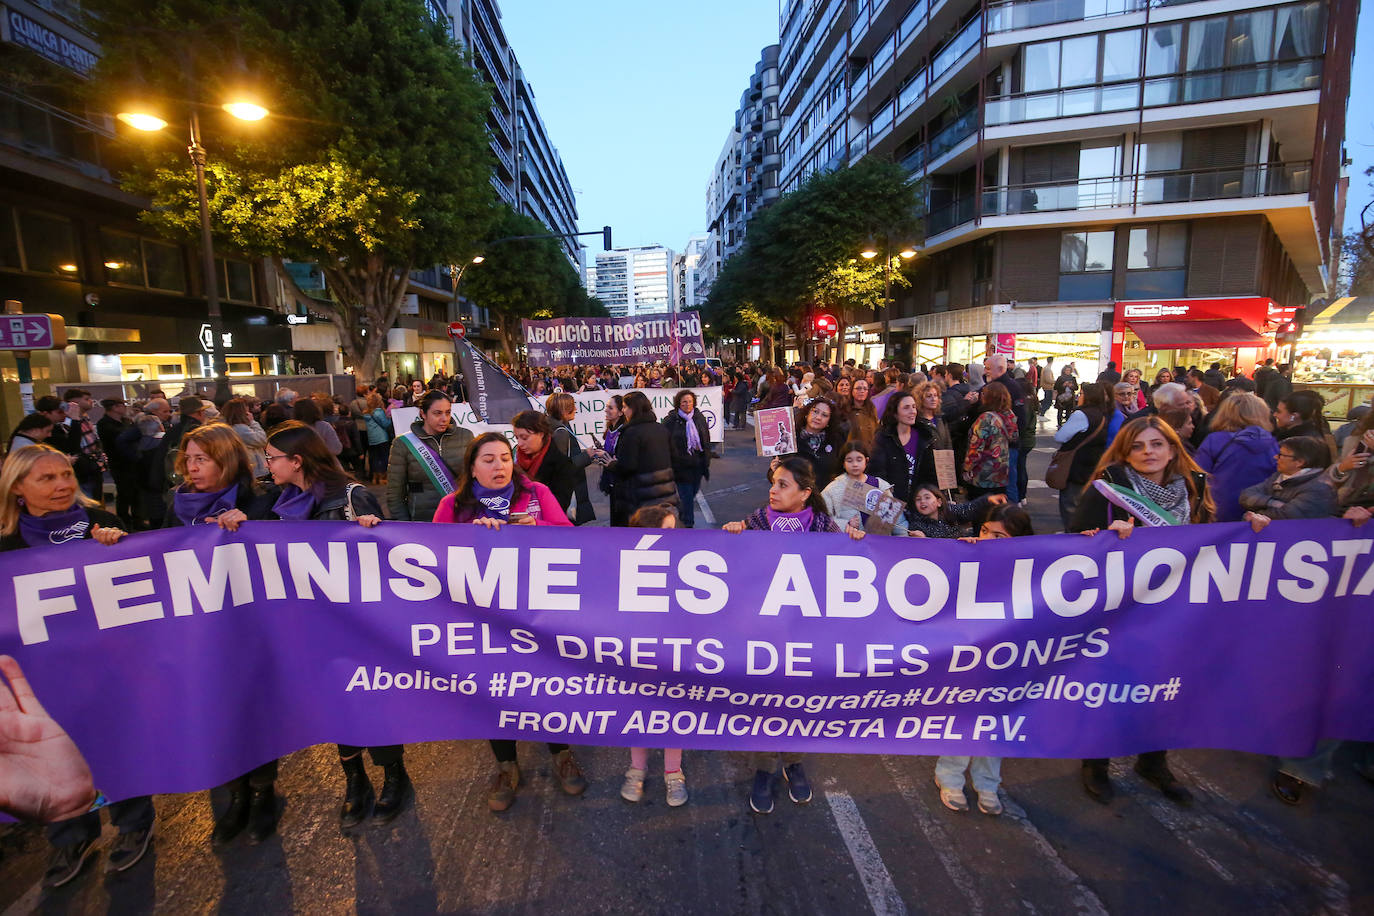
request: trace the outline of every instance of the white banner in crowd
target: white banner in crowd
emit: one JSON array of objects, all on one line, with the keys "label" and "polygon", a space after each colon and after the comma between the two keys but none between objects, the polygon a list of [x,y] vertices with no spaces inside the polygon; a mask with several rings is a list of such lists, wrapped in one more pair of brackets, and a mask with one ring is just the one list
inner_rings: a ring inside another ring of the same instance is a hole
[{"label": "white banner in crowd", "polygon": [[[605,439],[605,408],[610,396],[628,394],[627,390],[572,393],[578,407],[572,426],[584,448],[589,448]],[[717,386],[688,389],[697,397],[697,407],[706,419],[712,442],[724,442],[723,389]],[[453,422],[471,431],[475,436],[490,431],[502,432],[513,440],[512,427],[508,424],[484,424],[466,402],[454,402],[452,409]],[[649,398],[656,415],[660,420],[672,412],[674,398],[680,389],[646,389],[637,389]],[[392,410],[391,416],[395,432],[399,434],[409,431],[411,424],[420,416],[417,408],[405,407]],[[538,398],[530,397],[531,408],[543,411],[544,404]]]}]

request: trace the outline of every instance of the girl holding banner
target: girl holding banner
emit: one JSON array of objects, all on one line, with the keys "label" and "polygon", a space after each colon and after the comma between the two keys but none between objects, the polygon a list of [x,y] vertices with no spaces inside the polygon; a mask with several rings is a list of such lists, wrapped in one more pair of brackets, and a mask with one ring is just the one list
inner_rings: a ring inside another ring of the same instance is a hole
[{"label": "girl holding banner", "polygon": [[[851,526],[842,529],[825,511],[825,505],[816,489],[812,466],[807,460],[794,454],[774,460],[767,475],[770,485],[768,504],[744,520],[725,524],[723,530],[733,533],[755,530],[795,533],[823,532],[846,533],[855,541],[865,537],[864,530]],[[753,755],[756,771],[749,801],[752,810],[761,815],[773,811],[773,785],[779,754],[772,752],[757,752]],[[788,784],[789,797],[795,804],[806,804],[812,800],[812,791],[801,762],[802,754],[795,752],[782,752],[783,780]]]},{"label": "girl holding banner", "polygon": [[391,445],[387,474],[387,508],[393,520],[426,520],[431,519],[441,499],[456,489],[456,481],[463,472],[462,457],[473,440],[472,432],[452,423],[452,400],[444,392],[430,391],[414,402],[421,414],[408,431],[396,436]]},{"label": "girl holding banner", "polygon": [[[1147,416],[1125,423],[1101,459],[1080,497],[1069,530],[1091,535],[1111,530],[1124,539],[1136,528],[1205,523],[1214,520],[1215,511],[1204,474],[1192,459],[1175,431],[1159,416]],[[1191,804],[1192,794],[1169,771],[1165,749],[1139,754],[1135,767],[1137,773],[1156,787],[1169,799],[1181,805]],[[1081,774],[1084,788],[1093,799],[1107,805],[1115,795],[1108,774],[1108,759],[1084,759]]]},{"label": "girl holding banner", "polygon": [[[465,455],[466,473],[458,490],[442,498],[433,518],[434,522],[478,524],[496,530],[507,524],[568,526],[572,525],[548,486],[528,478],[517,462],[509,442],[502,433],[489,432],[476,438]],[[488,804],[491,811],[504,811],[512,805],[521,780],[515,739],[490,739],[490,744],[499,767],[489,787]],[[555,773],[563,792],[579,796],[589,786],[568,744],[550,742],[547,747],[554,758]],[[542,419],[542,414],[529,412]]]},{"label": "girl holding banner", "polygon": [[[0,552],[91,540],[110,546],[125,536],[118,519],[82,493],[67,455],[41,442],[12,452],[6,458],[0,476]],[[101,833],[100,809],[106,801],[99,793],[86,810],[49,825],[46,836],[54,850],[42,880],[43,888],[63,886],[78,876]],[[110,819],[119,832],[108,854],[109,871],[120,872],[132,868],[144,855],[150,842],[156,813],[150,796],[137,796],[109,805]]]},{"label": "girl holding banner", "polygon": [[[176,462],[176,474],[185,481],[172,492],[172,504],[163,523],[164,528],[212,523],[233,532],[241,522],[274,518],[272,507],[278,495],[275,488],[268,492],[255,485],[251,455],[237,433],[229,425],[215,423],[195,428],[184,437]],[[211,842],[218,847],[227,844],[247,828],[250,841],[257,844],[275,832],[277,823],[277,799],[275,787],[279,763],[275,758],[228,782],[229,805],[215,820]]]},{"label": "girl holding banner", "polygon": [[[298,521],[312,520],[353,521],[368,529],[382,522],[380,505],[366,488],[349,477],[313,429],[295,420],[276,426],[269,435],[266,458],[274,482],[282,489],[271,510],[278,519]],[[396,818],[414,792],[403,762],[403,744],[367,748],[374,764],[384,769],[384,783],[379,796],[375,794],[362,760],[363,747],[338,745],[340,762],[346,777],[345,797],[340,812],[340,826],[346,830],[356,826],[371,813],[376,822],[386,823]]]}]

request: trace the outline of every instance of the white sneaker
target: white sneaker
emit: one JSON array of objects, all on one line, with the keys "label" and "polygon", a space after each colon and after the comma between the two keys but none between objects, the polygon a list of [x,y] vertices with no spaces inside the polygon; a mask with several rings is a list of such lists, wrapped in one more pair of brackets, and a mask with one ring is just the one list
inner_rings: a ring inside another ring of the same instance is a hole
[{"label": "white sneaker", "polygon": [[979,810],[986,815],[997,816],[1003,813],[1004,808],[999,796],[998,792],[994,790],[990,792],[985,792],[981,791],[977,793]]},{"label": "white sneaker", "polygon": [[685,782],[685,775],[679,771],[674,773],[665,773],[664,777],[666,788],[666,801],[669,806],[676,807],[686,804],[689,797]]},{"label": "white sneaker", "polygon": [[958,789],[950,789],[940,786],[937,781],[937,786],[940,790],[940,798],[945,807],[953,811],[960,812],[964,812],[968,811],[968,804],[962,788]]},{"label": "white sneaker", "polygon": [[637,803],[642,800],[644,792],[645,770],[632,767],[626,771],[625,779],[620,792],[622,798],[631,803]]}]

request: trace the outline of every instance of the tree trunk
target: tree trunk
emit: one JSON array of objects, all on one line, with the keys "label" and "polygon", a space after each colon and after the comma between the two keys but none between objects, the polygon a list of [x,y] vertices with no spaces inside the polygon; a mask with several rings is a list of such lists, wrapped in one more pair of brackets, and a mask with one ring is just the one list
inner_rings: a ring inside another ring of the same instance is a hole
[{"label": "tree trunk", "polygon": [[500,323],[499,335],[504,356],[506,361],[512,368],[515,364],[515,349],[514,342],[511,332],[511,321],[508,316],[498,310],[492,309],[492,312]]},{"label": "tree trunk", "polygon": [[280,257],[272,258],[279,274],[294,297],[326,315],[337,331],[345,361],[352,366],[355,378],[360,382],[373,382],[378,376],[381,356],[385,349],[387,333],[396,322],[405,294],[410,265],[389,265],[379,256],[373,255],[360,265],[321,266],[332,298],[328,301],[313,299],[300,290],[286,270]]}]

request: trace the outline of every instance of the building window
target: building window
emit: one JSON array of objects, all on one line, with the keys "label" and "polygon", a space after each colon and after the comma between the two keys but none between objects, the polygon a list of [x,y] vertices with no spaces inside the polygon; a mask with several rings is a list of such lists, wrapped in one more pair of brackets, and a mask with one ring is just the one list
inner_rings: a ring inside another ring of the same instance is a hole
[{"label": "building window", "polygon": [[223,299],[249,302],[253,302],[253,274],[252,267],[248,262],[230,259],[216,258],[216,277],[219,294]]},{"label": "building window", "polygon": [[28,271],[55,275],[75,279],[80,277],[75,229],[69,220],[49,214],[21,210],[16,213],[23,268]]},{"label": "building window", "polygon": [[1061,237],[1059,298],[1066,301],[1107,299],[1111,296],[1113,259],[1114,231],[1066,231]]},{"label": "building window", "polygon": [[148,287],[152,289],[185,293],[186,289],[186,280],[185,267],[182,257],[182,250],[177,246],[143,239],[142,242]]},{"label": "building window", "polygon": [[19,248],[19,240],[12,208],[6,207],[0,207],[0,268],[22,270]]},{"label": "building window", "polygon": [[146,286],[143,270],[143,262],[139,237],[120,234],[103,229],[100,234],[102,259],[107,283],[140,286]]},{"label": "building window", "polygon": [[1188,227],[1186,223],[1170,223],[1147,226],[1133,227],[1129,230],[1124,297],[1128,299],[1155,298],[1180,298],[1186,294],[1186,264],[1188,241]]}]

